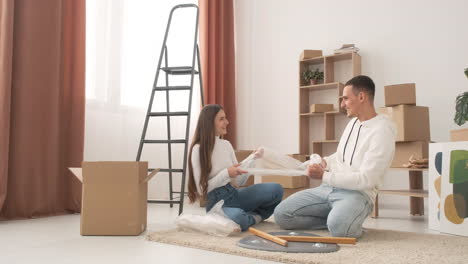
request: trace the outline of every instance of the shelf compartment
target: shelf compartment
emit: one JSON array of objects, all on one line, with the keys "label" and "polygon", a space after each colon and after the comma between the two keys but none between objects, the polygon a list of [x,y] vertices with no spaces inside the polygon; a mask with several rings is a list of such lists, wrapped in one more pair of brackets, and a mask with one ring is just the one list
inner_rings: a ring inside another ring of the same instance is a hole
[{"label": "shelf compartment", "polygon": [[315,90],[323,90],[332,89],[336,89],[340,86],[345,86],[341,83],[337,82],[332,82],[334,83],[326,83],[313,85],[301,86],[300,89]]},{"label": "shelf compartment", "polygon": [[321,56],[319,57],[310,58],[306,59],[300,61],[303,63],[309,65],[313,65],[324,64],[325,57],[324,56]]},{"label": "shelf compartment", "polygon": [[[334,94],[333,90],[337,90],[334,97],[339,99],[333,104],[337,104],[338,111],[342,112],[346,112],[346,110],[341,108],[340,106],[342,99],[341,97],[343,93],[344,84],[340,83],[328,83],[324,84],[315,85],[307,86],[301,86],[299,90],[300,94],[300,103],[299,101],[300,111],[301,115],[310,112],[310,106],[311,102],[309,98],[311,94],[318,91],[331,90],[330,92]],[[330,101],[326,103],[331,103]]]},{"label": "shelf compartment", "polygon": [[415,189],[416,190],[379,190],[378,193],[381,194],[398,195],[402,196],[417,197],[427,198],[428,196],[428,191]]}]

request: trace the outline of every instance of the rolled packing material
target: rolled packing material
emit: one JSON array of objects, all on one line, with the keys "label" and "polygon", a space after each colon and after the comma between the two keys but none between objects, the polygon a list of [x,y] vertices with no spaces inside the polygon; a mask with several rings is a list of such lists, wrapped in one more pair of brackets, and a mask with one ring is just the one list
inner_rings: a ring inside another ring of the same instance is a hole
[{"label": "rolled packing material", "polygon": [[306,171],[305,170],[287,169],[271,169],[254,168],[250,168],[245,170],[250,174],[261,175],[272,175],[291,176],[302,176],[306,175]]}]

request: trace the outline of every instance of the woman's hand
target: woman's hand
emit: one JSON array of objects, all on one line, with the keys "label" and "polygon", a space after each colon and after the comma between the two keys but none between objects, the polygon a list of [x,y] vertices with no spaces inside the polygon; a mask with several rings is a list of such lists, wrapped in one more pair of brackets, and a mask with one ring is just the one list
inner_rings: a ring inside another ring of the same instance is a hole
[{"label": "woman's hand", "polygon": [[231,178],[233,178],[237,177],[237,176],[248,172],[246,171],[245,171],[239,168],[240,164],[236,164],[228,168],[228,173]]}]

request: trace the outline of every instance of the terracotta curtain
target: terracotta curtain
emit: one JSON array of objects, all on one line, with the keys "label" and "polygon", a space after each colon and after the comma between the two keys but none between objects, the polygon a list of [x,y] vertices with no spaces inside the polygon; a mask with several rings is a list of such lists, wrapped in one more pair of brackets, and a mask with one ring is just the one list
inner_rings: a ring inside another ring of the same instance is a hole
[{"label": "terracotta curtain", "polygon": [[236,103],[235,80],[235,50],[234,27],[234,5],[233,0],[199,0],[200,16],[200,36],[199,36],[204,94],[205,104],[219,104],[224,107],[227,117],[230,122],[226,138],[230,141],[234,148],[236,148]]},{"label": "terracotta curtain", "polygon": [[83,158],[84,136],[85,78],[85,0],[0,0],[0,69],[0,218],[5,219],[38,217],[79,211],[81,200],[81,184],[68,172],[67,167],[79,167]]}]

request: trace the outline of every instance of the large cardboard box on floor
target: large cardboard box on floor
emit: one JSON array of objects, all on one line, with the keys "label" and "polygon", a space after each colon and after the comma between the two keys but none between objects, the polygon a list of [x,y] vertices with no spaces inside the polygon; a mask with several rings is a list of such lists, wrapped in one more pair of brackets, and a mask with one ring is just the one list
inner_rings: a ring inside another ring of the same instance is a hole
[{"label": "large cardboard box on floor", "polygon": [[416,105],[416,89],[414,83],[408,83],[406,84],[389,85],[384,87],[385,101],[385,106],[392,106],[404,104],[405,105]]},{"label": "large cardboard box on floor", "polygon": [[155,170],[148,174],[148,162],[82,162],[82,168],[70,168],[74,175],[83,183],[82,194],[81,223],[81,235],[139,235],[146,229],[147,221],[147,183],[160,169]]},{"label": "large cardboard box on floor", "polygon": [[391,167],[399,168],[403,167],[403,164],[409,164],[409,159],[413,154],[415,159],[419,159],[428,158],[428,151],[429,141],[414,141],[412,142],[397,142],[395,148],[395,153],[394,158],[392,162]]},{"label": "large cardboard box on floor", "polygon": [[389,116],[394,122],[396,126],[397,130],[396,142],[409,141],[430,141],[430,132],[429,109],[428,107],[421,106],[399,105],[398,106],[378,108],[377,112],[380,114],[384,114]]}]

